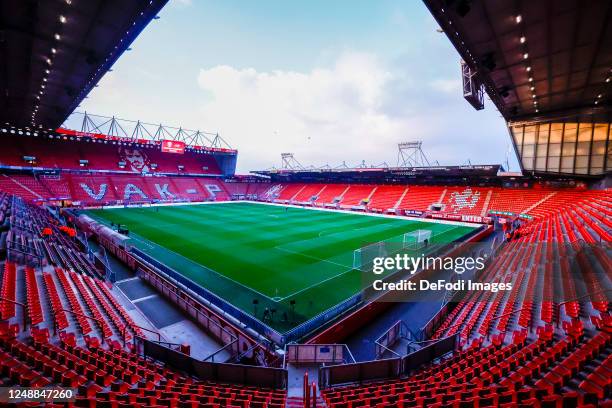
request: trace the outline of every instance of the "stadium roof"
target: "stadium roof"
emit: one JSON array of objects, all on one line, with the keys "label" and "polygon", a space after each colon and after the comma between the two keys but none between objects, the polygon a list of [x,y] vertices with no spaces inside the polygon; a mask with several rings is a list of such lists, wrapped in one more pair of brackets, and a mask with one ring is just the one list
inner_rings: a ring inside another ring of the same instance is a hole
[{"label": "stadium roof", "polygon": [[41,125],[46,128],[57,128],[97,83],[149,22],[153,19],[168,0],[141,1],[137,0],[47,0],[43,1],[21,0],[3,0],[0,4],[0,93],[0,122],[21,126]]},{"label": "stadium roof", "polygon": [[504,1],[496,0],[423,0],[458,51],[485,86],[485,90],[507,121],[536,119],[540,117],[562,116],[579,112],[591,114],[604,113],[607,119],[610,111],[612,66],[612,2],[605,0]]}]

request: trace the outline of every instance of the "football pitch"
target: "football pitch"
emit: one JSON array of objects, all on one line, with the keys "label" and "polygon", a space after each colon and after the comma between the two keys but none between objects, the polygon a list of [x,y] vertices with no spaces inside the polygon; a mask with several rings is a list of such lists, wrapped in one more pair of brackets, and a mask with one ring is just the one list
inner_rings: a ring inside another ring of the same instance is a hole
[{"label": "football pitch", "polygon": [[362,286],[362,272],[355,268],[355,250],[383,241],[401,241],[405,233],[421,229],[429,229],[436,242],[451,242],[472,231],[475,227],[421,221],[396,217],[383,217],[333,211],[328,211],[245,202],[91,210],[87,214],[104,223],[120,224],[130,230],[131,244],[198,284],[282,333],[358,293]]}]

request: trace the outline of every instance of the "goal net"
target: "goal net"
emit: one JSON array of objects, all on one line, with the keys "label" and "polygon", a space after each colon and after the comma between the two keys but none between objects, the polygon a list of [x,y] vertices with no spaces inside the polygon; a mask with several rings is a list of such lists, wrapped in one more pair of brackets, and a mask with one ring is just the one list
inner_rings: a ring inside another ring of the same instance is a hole
[{"label": "goal net", "polygon": [[385,242],[380,242],[372,243],[358,249],[353,252],[353,268],[365,272],[368,268],[372,268],[373,264],[375,258],[387,256],[387,251],[385,247]]},{"label": "goal net", "polygon": [[432,237],[431,230],[420,229],[404,234],[403,244],[403,248],[409,250],[417,250],[425,247],[432,243],[431,240]]}]

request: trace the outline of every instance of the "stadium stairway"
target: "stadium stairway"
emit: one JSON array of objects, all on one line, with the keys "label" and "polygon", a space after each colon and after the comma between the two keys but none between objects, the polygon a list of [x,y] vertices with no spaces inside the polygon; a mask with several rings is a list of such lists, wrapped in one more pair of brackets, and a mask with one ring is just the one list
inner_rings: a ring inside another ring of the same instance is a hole
[{"label": "stadium stairway", "polygon": [[408,192],[404,196],[397,208],[401,210],[410,210],[425,211],[429,210],[431,204],[439,202],[439,200],[445,191],[445,189],[441,187],[419,186],[408,186]]},{"label": "stadium stairway", "polygon": [[319,195],[315,203],[317,205],[321,205],[334,203],[334,199],[338,198],[341,201],[344,195],[350,187],[345,184],[328,184]]},{"label": "stadium stairway", "polygon": [[278,199],[283,201],[287,201],[291,200],[301,192],[306,186],[305,184],[290,184],[281,186],[281,191],[279,192]]},{"label": "stadium stairway", "polygon": [[314,197],[318,196],[319,193],[327,186],[323,184],[307,184],[297,192],[297,193],[292,199],[297,202],[308,202]]}]

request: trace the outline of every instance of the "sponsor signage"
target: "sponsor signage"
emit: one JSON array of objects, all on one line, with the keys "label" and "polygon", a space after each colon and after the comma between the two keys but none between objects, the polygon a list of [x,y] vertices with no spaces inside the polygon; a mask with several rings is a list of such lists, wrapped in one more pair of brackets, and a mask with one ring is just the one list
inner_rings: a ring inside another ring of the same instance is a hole
[{"label": "sponsor signage", "polygon": [[451,214],[437,213],[433,213],[432,212],[431,217],[437,219],[443,219],[455,221],[460,221],[462,220],[462,216],[458,214]]},{"label": "sponsor signage", "polygon": [[517,216],[520,218],[525,219],[529,219],[527,220],[533,219],[533,217],[527,214],[516,214],[511,212],[501,211],[491,210],[490,212],[489,210],[489,215],[496,215],[504,217],[513,217]]},{"label": "sponsor signage", "polygon": [[185,143],[181,141],[169,140],[163,140],[162,142],[161,151],[167,153],[184,154],[185,150]]},{"label": "sponsor signage", "polygon": [[423,215],[423,213],[422,211],[414,210],[405,210],[405,215],[419,216]]}]

